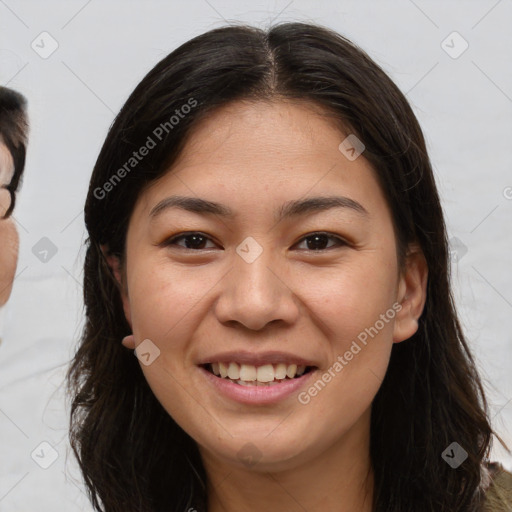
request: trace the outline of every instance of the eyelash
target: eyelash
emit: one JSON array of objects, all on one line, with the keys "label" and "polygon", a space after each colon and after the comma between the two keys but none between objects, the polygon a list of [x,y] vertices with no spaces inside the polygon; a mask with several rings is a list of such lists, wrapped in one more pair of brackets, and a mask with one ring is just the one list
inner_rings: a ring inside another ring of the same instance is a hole
[{"label": "eyelash", "polygon": [[[212,241],[210,237],[200,232],[196,231],[191,231],[193,232],[188,232],[179,234],[172,237],[163,242],[162,246],[170,246],[174,245],[188,251],[198,252],[204,250],[209,250],[207,249],[195,249],[176,245],[175,242],[180,239],[185,239],[188,237],[196,236],[198,235],[210,241]],[[338,236],[327,232],[312,232],[302,237],[295,245],[304,241],[317,235],[327,236],[328,239],[335,239],[338,243],[338,247],[346,246],[349,245],[345,240]],[[323,252],[329,250],[333,248],[333,246],[323,249],[311,250],[308,252]]]}]

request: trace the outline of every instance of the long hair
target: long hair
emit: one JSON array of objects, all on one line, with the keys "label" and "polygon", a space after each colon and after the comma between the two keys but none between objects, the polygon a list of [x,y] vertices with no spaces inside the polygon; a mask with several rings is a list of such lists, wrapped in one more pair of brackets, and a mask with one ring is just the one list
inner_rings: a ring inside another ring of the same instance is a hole
[{"label": "long hair", "polygon": [[[426,304],[416,334],[404,343],[394,344],[387,373],[372,404],[370,452],[375,479],[374,510],[381,512],[472,512],[480,509],[481,497],[481,465],[488,455],[492,433],[483,388],[456,314],[449,279],[450,263],[444,219],[422,131],[405,97],[379,66],[356,45],[328,28],[302,23],[286,23],[263,30],[240,24],[212,30],[183,44],[157,64],[136,87],[113,122],[94,167],[85,207],[85,219],[88,235],[84,277],[85,325],[82,338],[67,375],[71,400],[70,439],[95,510],[109,512],[185,511],[192,504],[198,510],[206,510],[206,475],[195,441],[169,416],[150,390],[136,357],[121,345],[121,339],[131,331],[123,312],[119,289],[100,248],[104,247],[123,261],[128,222],[135,202],[143,189],[170,169],[197,123],[217,108],[237,100],[276,101],[283,99],[303,100],[316,104],[343,130],[352,132],[366,145],[364,156],[373,166],[392,213],[399,260],[402,264],[408,243],[415,242],[421,246],[429,269]],[[442,459],[442,452],[455,441],[468,453],[468,458],[455,470]],[[156,145],[145,158],[133,163],[129,158],[155,134],[160,134]],[[176,113],[188,111],[175,122]]]}]

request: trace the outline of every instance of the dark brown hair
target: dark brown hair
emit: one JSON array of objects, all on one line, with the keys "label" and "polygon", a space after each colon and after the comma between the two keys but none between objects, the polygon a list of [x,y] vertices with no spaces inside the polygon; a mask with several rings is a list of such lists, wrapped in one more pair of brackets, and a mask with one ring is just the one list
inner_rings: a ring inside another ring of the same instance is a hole
[{"label": "dark brown hair", "polygon": [[[96,511],[118,512],[185,511],[190,505],[204,511],[206,504],[206,476],[195,441],[171,418],[154,396],[143,375],[137,358],[121,345],[121,339],[131,331],[123,313],[118,287],[99,247],[104,246],[123,261],[127,226],[136,200],[146,186],[169,171],[197,123],[218,107],[240,99],[259,101],[304,100],[321,107],[338,125],[341,131],[354,133],[366,146],[364,155],[373,166],[391,209],[401,262],[409,243],[417,242],[423,250],[429,269],[427,298],[417,333],[408,341],[394,345],[387,374],[371,406],[371,458],[375,476],[374,510],[381,512],[473,512],[480,508],[481,463],[487,458],[492,433],[482,386],[456,314],[449,281],[449,262],[446,231],[441,206],[421,129],[405,97],[380,67],[353,43],[329,29],[304,23],[286,23],[262,30],[240,24],[212,30],[185,43],[157,64],[133,91],[112,125],[94,167],[85,208],[85,218],[88,234],[84,279],[86,319],[83,335],[67,377],[72,401],[70,438]],[[197,106],[166,132],[161,142],[132,170],[113,183],[112,178],[153,131],[193,98]],[[440,456],[454,440],[468,452],[468,460],[454,470]]]}]

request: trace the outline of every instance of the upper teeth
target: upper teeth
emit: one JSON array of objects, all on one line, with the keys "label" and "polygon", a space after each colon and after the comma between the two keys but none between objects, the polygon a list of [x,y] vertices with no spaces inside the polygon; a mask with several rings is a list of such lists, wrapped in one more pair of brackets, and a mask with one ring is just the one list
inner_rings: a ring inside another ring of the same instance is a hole
[{"label": "upper teeth", "polygon": [[298,366],[295,364],[288,364],[281,363],[273,365],[267,364],[257,367],[253,365],[243,364],[239,364],[235,362],[225,363],[220,362],[211,364],[212,370],[215,375],[234,380],[266,382],[271,382],[275,379],[280,380],[287,378],[293,378],[297,375],[300,376],[305,372],[306,366]]}]

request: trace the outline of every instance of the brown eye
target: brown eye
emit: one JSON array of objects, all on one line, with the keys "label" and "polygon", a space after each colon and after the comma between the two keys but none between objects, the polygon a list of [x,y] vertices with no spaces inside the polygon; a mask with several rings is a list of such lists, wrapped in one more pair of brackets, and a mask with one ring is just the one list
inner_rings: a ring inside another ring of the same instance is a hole
[{"label": "brown eye", "polygon": [[[208,241],[212,241],[206,236],[201,233],[197,232],[192,232],[185,234],[181,234],[168,239],[165,243],[166,246],[177,246],[182,247],[186,249],[199,250],[209,248],[213,247],[205,247],[205,245]],[[180,241],[180,240],[184,241],[184,245],[176,242]]]},{"label": "brown eye", "polygon": [[319,232],[308,235],[302,239],[301,243],[306,240],[306,249],[313,251],[319,251],[332,248],[334,246],[327,246],[329,240],[333,240],[340,246],[346,245],[346,242],[339,237],[328,233]]}]

